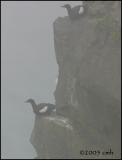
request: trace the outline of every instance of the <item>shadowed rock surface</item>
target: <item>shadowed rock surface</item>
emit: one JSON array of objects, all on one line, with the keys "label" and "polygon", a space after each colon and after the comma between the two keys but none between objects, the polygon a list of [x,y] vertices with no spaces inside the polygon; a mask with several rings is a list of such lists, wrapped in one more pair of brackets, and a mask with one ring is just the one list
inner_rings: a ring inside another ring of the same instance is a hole
[{"label": "shadowed rock surface", "polygon": [[[120,1],[86,1],[87,8],[86,13],[84,13],[82,18],[75,22],[71,22],[68,17],[57,18],[54,23],[54,42],[57,62],[59,67],[59,75],[56,90],[54,94],[56,99],[57,115],[43,118],[38,116],[35,117],[35,122],[31,137],[31,142],[38,154],[38,159],[45,158],[61,158],[65,159],[72,158],[92,158],[96,159],[101,158],[109,159],[120,158],[120,134],[121,136],[120,127],[120,123],[121,87],[121,28]],[[81,157],[80,150],[95,150],[106,151],[110,149],[111,148],[114,153],[113,155],[87,156]]]}]

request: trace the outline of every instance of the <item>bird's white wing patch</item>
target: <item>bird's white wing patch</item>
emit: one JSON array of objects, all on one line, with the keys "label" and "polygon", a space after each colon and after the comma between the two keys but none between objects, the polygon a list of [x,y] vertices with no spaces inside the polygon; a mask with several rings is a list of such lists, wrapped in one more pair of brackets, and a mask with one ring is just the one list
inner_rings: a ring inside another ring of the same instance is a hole
[{"label": "bird's white wing patch", "polygon": [[47,111],[48,107],[49,106],[45,106],[44,108],[39,110],[40,113],[45,113]]},{"label": "bird's white wing patch", "polygon": [[84,13],[84,7],[81,7],[79,11],[79,13]]},{"label": "bird's white wing patch", "polygon": [[83,7],[76,6],[72,8],[72,9],[75,14],[82,13],[83,13],[84,9]]}]

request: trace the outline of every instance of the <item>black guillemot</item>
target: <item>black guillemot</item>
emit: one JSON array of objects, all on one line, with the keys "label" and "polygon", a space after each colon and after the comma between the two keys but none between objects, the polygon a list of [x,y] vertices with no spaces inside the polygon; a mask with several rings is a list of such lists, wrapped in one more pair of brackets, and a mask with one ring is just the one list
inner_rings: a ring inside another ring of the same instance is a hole
[{"label": "black guillemot", "polygon": [[37,105],[33,99],[29,99],[25,102],[28,103],[30,103],[32,105],[33,111],[36,115],[49,115],[54,112],[56,111],[56,106],[54,104],[46,103],[41,103]]},{"label": "black guillemot", "polygon": [[70,4],[66,4],[62,6],[60,6],[66,8],[70,19],[72,20],[76,20],[76,19],[80,18],[81,14],[79,12],[81,7],[83,7],[83,5],[78,5],[74,7],[70,7],[72,6]]}]

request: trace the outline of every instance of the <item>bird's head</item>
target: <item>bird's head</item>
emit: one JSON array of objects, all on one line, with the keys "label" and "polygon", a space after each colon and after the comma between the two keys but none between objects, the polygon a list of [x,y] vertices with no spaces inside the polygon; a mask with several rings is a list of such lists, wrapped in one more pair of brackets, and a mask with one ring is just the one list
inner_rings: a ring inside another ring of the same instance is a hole
[{"label": "bird's head", "polygon": [[26,103],[34,103],[34,100],[33,99],[29,99],[24,102]]},{"label": "bird's head", "polygon": [[70,4],[66,4],[60,7],[67,8],[71,8],[71,5]]}]

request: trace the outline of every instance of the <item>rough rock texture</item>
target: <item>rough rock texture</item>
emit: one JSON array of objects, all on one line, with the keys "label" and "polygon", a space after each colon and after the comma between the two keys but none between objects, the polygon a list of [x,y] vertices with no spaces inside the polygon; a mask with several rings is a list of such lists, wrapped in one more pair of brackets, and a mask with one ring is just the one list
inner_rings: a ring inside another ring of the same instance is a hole
[{"label": "rough rock texture", "polygon": [[[49,118],[41,120],[36,117],[35,125],[32,134],[32,143],[36,149],[38,154],[38,158],[82,158],[80,154],[80,150],[95,150],[106,151],[111,148],[114,153],[113,155],[90,156],[90,158],[120,158],[120,124],[121,78],[121,26],[120,1],[86,1],[86,10],[81,18],[77,21],[71,22],[68,17],[61,18],[57,18],[54,24],[54,42],[57,62],[59,67],[59,72],[58,83],[56,88],[55,95],[57,110],[57,114],[62,116],[63,119],[67,118],[71,123],[72,129],[67,127],[66,122],[61,122],[60,124],[65,124],[63,128],[57,123],[59,117],[55,116],[54,117],[53,123]],[[41,151],[41,143],[46,146]],[[85,158],[89,158],[89,155],[82,157]],[[43,128],[44,132],[41,132]]]},{"label": "rough rock texture", "polygon": [[72,157],[73,158],[78,158],[79,156],[79,150],[75,150],[76,144],[77,146],[82,145],[79,143],[79,139],[80,139],[78,134],[74,134],[74,132],[71,123],[69,120],[60,116],[51,116],[43,118],[38,116],[36,116],[35,121],[34,129],[33,129],[30,141],[36,150],[38,156],[37,159],[43,159],[41,158],[48,159],[67,159]]}]

